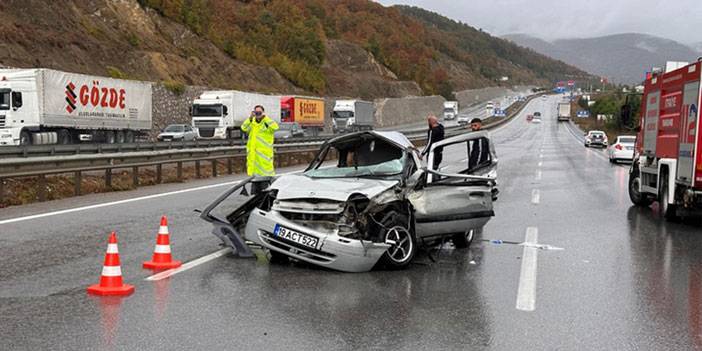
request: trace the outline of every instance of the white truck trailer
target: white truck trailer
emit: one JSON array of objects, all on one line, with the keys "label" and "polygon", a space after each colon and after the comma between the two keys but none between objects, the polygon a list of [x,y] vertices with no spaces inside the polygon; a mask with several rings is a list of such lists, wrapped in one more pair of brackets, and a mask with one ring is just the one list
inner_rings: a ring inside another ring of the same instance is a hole
[{"label": "white truck trailer", "polygon": [[375,111],[374,104],[371,102],[359,100],[336,100],[332,115],[333,129],[334,133],[352,132],[366,130],[373,130],[375,119]]},{"label": "white truck trailer", "polygon": [[228,91],[204,91],[199,98],[194,100],[191,111],[192,124],[198,133],[198,139],[228,139],[241,137],[240,128],[246,118],[250,117],[251,113],[256,105],[260,105],[264,107],[266,115],[279,123],[281,116],[281,96],[228,90]]},{"label": "white truck trailer", "polygon": [[570,102],[559,102],[557,108],[557,120],[560,121],[567,121],[570,119],[571,113],[571,106]]},{"label": "white truck trailer", "polygon": [[444,102],[444,119],[447,120],[451,120],[455,119],[458,115],[459,111],[458,108],[458,101],[448,101]]},{"label": "white truck trailer", "polygon": [[152,92],[150,83],[63,72],[49,69],[0,69],[0,145],[61,144],[69,144],[84,141],[112,143],[134,142],[136,138],[149,132],[152,126]]}]

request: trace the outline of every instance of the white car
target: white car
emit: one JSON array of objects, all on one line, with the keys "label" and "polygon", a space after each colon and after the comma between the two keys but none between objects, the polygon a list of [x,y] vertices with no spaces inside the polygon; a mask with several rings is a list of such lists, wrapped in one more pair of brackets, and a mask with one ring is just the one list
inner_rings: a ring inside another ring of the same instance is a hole
[{"label": "white car", "polygon": [[457,123],[460,125],[466,125],[470,123],[471,118],[469,115],[465,114],[459,114],[457,119]]},{"label": "white car", "polygon": [[633,161],[636,138],[635,136],[618,136],[613,144],[608,148],[608,154],[610,163],[615,163],[621,161],[626,161],[630,162]]},{"label": "white car", "polygon": [[606,148],[608,145],[608,140],[607,135],[602,131],[594,130],[586,133],[585,135],[584,146],[587,147],[592,147],[597,146]]}]

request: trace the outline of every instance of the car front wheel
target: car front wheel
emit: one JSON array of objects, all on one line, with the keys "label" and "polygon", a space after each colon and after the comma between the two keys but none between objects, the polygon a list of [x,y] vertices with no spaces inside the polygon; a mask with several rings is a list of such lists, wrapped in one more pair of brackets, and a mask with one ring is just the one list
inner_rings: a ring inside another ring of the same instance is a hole
[{"label": "car front wheel", "polygon": [[388,213],[381,222],[382,226],[381,233],[381,237],[384,243],[391,245],[380,259],[381,266],[391,269],[402,269],[408,266],[417,252],[417,242],[410,226],[407,216],[398,213],[393,211]]}]

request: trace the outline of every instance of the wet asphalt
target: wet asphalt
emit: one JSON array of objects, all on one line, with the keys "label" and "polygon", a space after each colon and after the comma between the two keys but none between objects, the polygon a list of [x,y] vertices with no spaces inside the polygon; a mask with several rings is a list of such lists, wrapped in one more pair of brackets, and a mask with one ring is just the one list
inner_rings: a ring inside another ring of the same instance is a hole
[{"label": "wet asphalt", "polygon": [[[173,256],[187,262],[220,250],[219,242],[192,209],[203,208],[239,176],[143,188],[135,191],[94,195],[0,210],[0,350],[72,350],[83,349],[126,350],[257,349],[278,350],[321,349],[360,350],[402,349],[407,350],[702,350],[702,224],[696,219],[673,224],[660,219],[656,203],[649,208],[632,207],[627,194],[628,166],[608,164],[603,150],[583,148],[581,136],[571,125],[554,121],[556,97],[532,101],[521,116],[492,133],[498,151],[500,196],[494,217],[469,249],[455,251],[450,245],[422,253],[408,270],[351,274],[334,272],[299,264],[271,264],[259,250],[257,259],[239,259],[225,255],[161,281],[144,281],[152,273],[141,268],[141,262],[150,258],[161,214],[169,215]],[[108,233],[117,230],[124,280],[136,286],[136,292],[127,298],[99,298],[86,295],[85,287],[98,281]],[[535,292],[532,311],[516,309],[524,246],[488,241],[523,242],[528,227],[538,230],[538,242],[563,250],[536,250]],[[7,219],[131,199],[129,202],[6,223]],[[527,124],[525,114],[542,111],[543,124]],[[166,195],[161,194],[193,188],[197,190]]]}]

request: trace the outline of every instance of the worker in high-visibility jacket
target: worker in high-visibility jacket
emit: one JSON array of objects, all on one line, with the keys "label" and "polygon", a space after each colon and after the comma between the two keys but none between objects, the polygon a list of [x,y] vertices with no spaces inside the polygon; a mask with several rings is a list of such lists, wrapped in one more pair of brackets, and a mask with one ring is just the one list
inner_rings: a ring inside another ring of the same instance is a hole
[{"label": "worker in high-visibility jacket", "polygon": [[263,106],[257,105],[249,118],[245,121],[241,127],[242,131],[248,134],[247,151],[247,173],[250,177],[254,175],[261,176],[275,176],[274,165],[274,132],[279,129],[278,124],[269,117],[265,115]]}]

